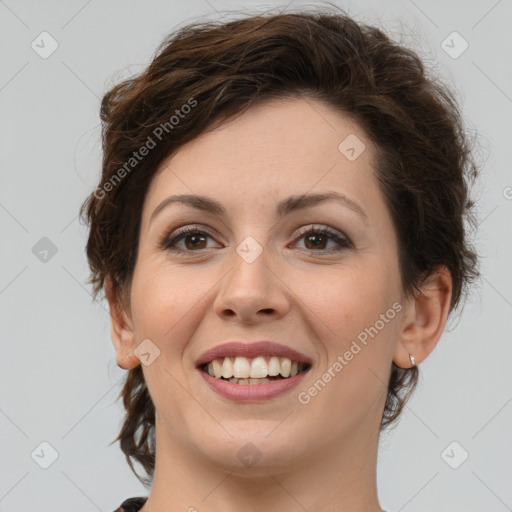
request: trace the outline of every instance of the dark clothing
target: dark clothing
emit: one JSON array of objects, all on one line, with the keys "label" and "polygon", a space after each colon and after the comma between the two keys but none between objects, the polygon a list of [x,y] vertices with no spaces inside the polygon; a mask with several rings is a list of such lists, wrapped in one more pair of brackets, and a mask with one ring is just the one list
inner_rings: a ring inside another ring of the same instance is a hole
[{"label": "dark clothing", "polygon": [[146,497],[134,497],[125,500],[118,509],[113,512],[138,512],[144,505],[148,498]]},{"label": "dark clothing", "polygon": [[123,502],[119,508],[113,512],[138,512],[144,505],[148,498],[146,497],[134,497],[128,499]]}]

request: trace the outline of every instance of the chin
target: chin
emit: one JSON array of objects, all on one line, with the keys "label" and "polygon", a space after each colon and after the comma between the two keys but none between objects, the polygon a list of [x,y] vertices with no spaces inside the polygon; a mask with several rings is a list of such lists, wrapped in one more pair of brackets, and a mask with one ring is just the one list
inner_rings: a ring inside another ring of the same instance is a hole
[{"label": "chin", "polygon": [[[292,465],[297,463],[297,458],[302,455],[302,450],[299,454],[297,447],[301,445],[301,441],[290,436],[284,429],[279,433],[276,427],[279,423],[273,422],[273,427],[268,429],[246,429],[242,435],[227,439],[215,441],[210,437],[202,448],[198,447],[205,455],[209,459],[223,469],[240,475],[263,476],[268,477],[268,472],[274,472],[278,469],[283,470]],[[228,425],[227,430],[231,432]],[[272,429],[276,429],[273,433]]]}]

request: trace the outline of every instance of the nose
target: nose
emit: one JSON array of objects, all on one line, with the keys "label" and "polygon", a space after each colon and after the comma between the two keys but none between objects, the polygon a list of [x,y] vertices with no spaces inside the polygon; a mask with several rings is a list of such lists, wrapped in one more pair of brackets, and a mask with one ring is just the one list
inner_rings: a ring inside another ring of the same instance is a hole
[{"label": "nose", "polygon": [[273,321],[283,317],[290,310],[290,290],[282,278],[268,250],[264,249],[254,261],[248,262],[235,252],[231,261],[231,268],[222,280],[213,306],[216,313],[224,319],[232,318],[246,324],[257,323],[263,321]]}]

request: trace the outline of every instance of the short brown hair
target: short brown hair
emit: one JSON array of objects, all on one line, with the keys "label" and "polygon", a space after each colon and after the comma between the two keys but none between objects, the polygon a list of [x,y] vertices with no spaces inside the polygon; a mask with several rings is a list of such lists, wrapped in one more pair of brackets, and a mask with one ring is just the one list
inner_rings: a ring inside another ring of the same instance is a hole
[{"label": "short brown hair", "polygon": [[[116,85],[104,95],[101,106],[103,145],[102,176],[97,189],[83,203],[80,214],[90,226],[87,251],[95,297],[104,287],[106,277],[112,280],[115,296],[121,302],[128,297],[138,248],[138,236],[145,193],[160,163],[182,145],[197,136],[214,120],[240,113],[258,102],[297,95],[318,100],[357,121],[377,147],[377,175],[398,235],[400,273],[404,292],[412,295],[426,276],[440,265],[447,266],[453,279],[452,310],[457,305],[468,284],[478,276],[477,257],[469,242],[464,219],[475,225],[468,188],[478,173],[454,94],[437,79],[428,76],[418,54],[393,41],[378,28],[356,22],[341,11],[319,11],[253,15],[230,22],[198,22],[185,26],[166,38],[149,66],[141,73]],[[155,462],[154,409],[140,365],[129,371],[122,392],[126,415],[118,440],[132,470],[146,486],[152,480]],[[395,422],[418,380],[418,367],[402,369],[393,362],[381,430]],[[134,170],[127,169],[126,162],[157,133],[163,136],[141,161],[133,162]],[[131,459],[141,464],[149,478],[141,479],[133,467]]]}]

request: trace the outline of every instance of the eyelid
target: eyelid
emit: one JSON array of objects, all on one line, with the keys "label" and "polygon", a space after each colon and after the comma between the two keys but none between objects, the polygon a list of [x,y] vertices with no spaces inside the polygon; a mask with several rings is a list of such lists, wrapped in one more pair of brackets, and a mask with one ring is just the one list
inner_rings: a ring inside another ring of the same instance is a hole
[{"label": "eyelid", "polygon": [[311,232],[323,232],[343,238],[349,241],[349,238],[342,232],[331,227],[327,225],[321,224],[316,224],[315,223],[299,228],[296,233],[296,236],[303,236]]}]

